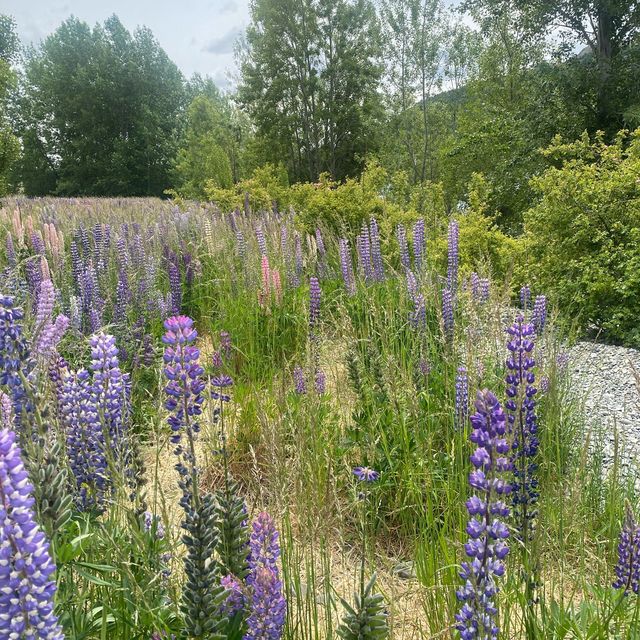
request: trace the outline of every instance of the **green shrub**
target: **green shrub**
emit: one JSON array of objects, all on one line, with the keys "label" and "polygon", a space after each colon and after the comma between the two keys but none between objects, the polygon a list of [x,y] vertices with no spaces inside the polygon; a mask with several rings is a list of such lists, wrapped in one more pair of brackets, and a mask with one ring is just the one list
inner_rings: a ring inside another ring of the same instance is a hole
[{"label": "green shrub", "polygon": [[540,198],[539,203],[525,213],[525,246],[528,258],[530,278],[557,301],[559,308],[583,330],[591,326],[604,330],[608,339],[636,346],[640,346],[640,194],[640,129],[631,134],[621,131],[612,145],[606,145],[600,133],[591,141],[586,133],[574,143],[566,143],[557,137],[545,154],[558,164],[531,181]]}]

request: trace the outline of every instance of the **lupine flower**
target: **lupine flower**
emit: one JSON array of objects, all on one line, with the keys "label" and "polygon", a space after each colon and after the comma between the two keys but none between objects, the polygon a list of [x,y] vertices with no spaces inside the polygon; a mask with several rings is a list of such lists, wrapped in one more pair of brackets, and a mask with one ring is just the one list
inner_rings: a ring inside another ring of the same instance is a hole
[{"label": "lupine flower", "polygon": [[306,394],[306,386],[304,372],[303,368],[296,364],[293,371],[293,375],[295,387],[295,392],[300,395]]},{"label": "lupine flower", "polygon": [[356,239],[356,245],[360,270],[360,272],[367,284],[374,279],[374,274],[371,259],[371,246],[368,226],[364,222],[363,224],[361,232]]},{"label": "lupine flower", "polygon": [[251,585],[250,606],[250,612],[246,621],[247,627],[247,633],[243,636],[243,640],[277,640],[281,639],[286,617],[287,604],[282,592],[282,585],[276,573],[264,566],[259,566],[255,571]]},{"label": "lupine flower", "polygon": [[364,466],[360,466],[353,469],[353,474],[359,481],[368,483],[376,481],[379,478],[380,474],[379,472],[369,467]]},{"label": "lupine flower", "polygon": [[383,282],[385,277],[382,257],[380,239],[378,226],[375,218],[371,218],[369,226],[369,232],[371,244],[371,255],[373,266],[374,279],[378,282]]},{"label": "lupine flower", "polygon": [[143,527],[145,532],[152,534],[159,540],[165,538],[165,530],[162,522],[160,516],[154,514],[149,511],[145,511],[143,515]]},{"label": "lupine flower", "polygon": [[535,378],[533,371],[535,364],[532,354],[534,347],[533,337],[535,332],[533,326],[525,322],[523,317],[519,316],[507,332],[510,338],[506,346],[510,353],[506,361],[508,372],[506,378],[507,387],[506,391],[507,399],[505,406],[508,412],[509,430],[512,440],[512,459],[514,471],[513,500],[515,516],[521,536],[526,545],[532,533],[536,516],[535,504],[538,497],[537,480],[535,473],[537,466],[535,462],[539,444],[537,433],[537,418],[535,412],[535,395],[537,391],[534,386]]},{"label": "lupine flower", "polygon": [[263,257],[267,255],[267,245],[264,230],[262,223],[257,223],[255,231],[257,240],[260,253]]},{"label": "lupine flower", "polygon": [[318,251],[321,256],[325,256],[326,252],[322,234],[320,229],[316,227],[315,233],[316,243]]},{"label": "lupine flower", "polygon": [[36,351],[41,358],[48,359],[66,332],[70,322],[68,317],[60,313],[53,324],[49,323],[43,330],[39,337],[35,347]]},{"label": "lupine flower", "polygon": [[294,286],[299,286],[300,284],[303,271],[303,259],[302,244],[300,234],[296,231],[294,235],[294,256],[295,260],[294,269]]},{"label": "lupine flower", "polygon": [[570,360],[568,352],[560,352],[556,357],[556,365],[560,373],[564,373],[567,369]]},{"label": "lupine flower", "polygon": [[414,264],[416,271],[420,272],[426,254],[425,231],[425,224],[423,219],[419,219],[414,225],[413,230],[413,242]]},{"label": "lupine flower", "polygon": [[480,278],[476,272],[472,272],[470,278],[470,282],[471,294],[474,301],[480,301]]},{"label": "lupine flower", "polygon": [[353,267],[347,239],[339,239],[339,250],[341,266],[341,270],[344,284],[348,295],[354,295],[356,290],[355,285],[355,279],[353,271]]},{"label": "lupine flower", "polygon": [[464,548],[468,559],[462,563],[460,575],[465,584],[456,593],[459,600],[464,603],[455,617],[462,640],[487,640],[497,638],[499,630],[494,620],[497,613],[494,598],[498,591],[496,578],[503,576],[505,569],[503,561],[509,551],[506,543],[509,533],[504,521],[510,514],[504,499],[509,493],[511,488],[500,476],[511,469],[508,457],[509,445],[505,437],[507,431],[505,415],[496,397],[488,390],[478,392],[475,404],[476,412],[471,418],[473,429],[470,438],[477,448],[470,458],[474,469],[469,476],[469,484],[475,493],[465,502],[470,518],[467,528],[469,539]]},{"label": "lupine flower", "polygon": [[396,235],[399,247],[400,253],[400,259],[402,266],[406,269],[410,269],[411,266],[410,261],[406,232],[404,225],[398,224],[396,227]]},{"label": "lupine flower", "polygon": [[0,431],[0,526],[0,586],[0,637],[9,639],[36,638],[51,640],[63,640],[64,636],[54,613],[54,597],[56,586],[53,576],[55,567],[49,552],[49,544],[35,520],[33,509],[33,487],[28,478],[14,432],[5,428]]},{"label": "lupine flower", "polygon": [[41,331],[51,318],[55,301],[55,290],[52,281],[49,279],[45,279],[40,283],[36,309],[35,326],[37,331]]},{"label": "lupine flower", "polygon": [[262,287],[262,293],[265,299],[268,299],[270,294],[270,270],[269,261],[267,256],[263,254],[261,260]]},{"label": "lupine flower", "polygon": [[314,382],[315,388],[316,393],[320,395],[324,394],[326,389],[326,377],[324,371],[318,368],[316,371],[315,376]]},{"label": "lupine flower", "polygon": [[230,334],[226,331],[220,331],[220,346],[225,358],[230,358],[232,354],[232,342]]},{"label": "lupine flower", "polygon": [[275,523],[271,517],[267,512],[262,512],[257,515],[252,524],[252,530],[249,542],[250,551],[249,558],[249,566],[252,571],[262,565],[274,571],[277,575],[278,571],[277,562],[280,556],[279,534],[276,528]]},{"label": "lupine flower", "polygon": [[13,405],[11,399],[8,395],[1,391],[0,392],[0,420],[1,428],[12,428],[13,424],[14,417],[13,410]]},{"label": "lupine flower", "polygon": [[451,290],[445,288],[442,292],[442,313],[443,325],[445,336],[450,342],[453,338],[454,328],[453,299]]},{"label": "lupine flower", "polygon": [[612,586],[617,589],[622,589],[624,596],[631,591],[636,594],[640,594],[640,528],[635,519],[633,512],[628,502],[625,509],[625,517],[620,534],[620,538],[618,548],[618,561],[615,569],[616,579]]},{"label": "lupine flower", "polygon": [[546,394],[549,392],[550,388],[550,380],[548,376],[542,376],[540,379],[540,389],[541,393]]},{"label": "lupine flower", "polygon": [[310,281],[310,289],[309,296],[310,294],[309,309],[309,328],[312,333],[319,325],[320,315],[321,291],[319,281],[315,276],[311,276]]},{"label": "lupine flower", "polygon": [[172,305],[171,306],[172,313],[176,315],[180,313],[182,302],[181,280],[178,266],[171,260],[168,265],[169,283],[170,284],[171,298]]},{"label": "lupine flower", "polygon": [[530,303],[531,293],[529,285],[526,284],[521,287],[520,292],[520,298],[521,308],[526,311],[530,307]]},{"label": "lupine flower", "polygon": [[417,330],[423,330],[426,326],[426,305],[424,296],[420,290],[415,274],[411,270],[407,269],[406,273],[407,289],[409,295],[413,303],[414,307],[409,317],[409,320],[412,327]]},{"label": "lupine flower", "polygon": [[453,296],[457,288],[459,255],[459,227],[456,220],[451,220],[449,223],[448,234],[448,258],[447,281],[448,288],[452,293]]},{"label": "lupine flower", "polygon": [[431,366],[429,362],[424,358],[420,358],[419,362],[418,363],[418,368],[420,372],[424,377],[428,376],[431,371]]},{"label": "lupine flower", "polygon": [[480,279],[480,300],[483,304],[489,300],[490,292],[490,284],[489,279]]},{"label": "lupine flower", "polygon": [[17,263],[17,257],[12,235],[9,231],[6,237],[6,254],[8,263],[11,267],[15,267]]},{"label": "lupine flower", "polygon": [[245,604],[245,595],[242,583],[234,575],[226,575],[221,578],[221,584],[224,588],[226,592],[226,598],[221,606],[220,611],[221,616],[232,618],[237,613],[243,611]]},{"label": "lupine flower", "polygon": [[460,367],[456,376],[455,391],[455,426],[459,429],[463,427],[468,417],[469,403],[469,383],[467,371],[465,367]]},{"label": "lupine flower", "polygon": [[545,327],[547,315],[547,303],[546,296],[542,295],[538,295],[535,300],[532,318],[532,323],[537,334],[541,335]]}]

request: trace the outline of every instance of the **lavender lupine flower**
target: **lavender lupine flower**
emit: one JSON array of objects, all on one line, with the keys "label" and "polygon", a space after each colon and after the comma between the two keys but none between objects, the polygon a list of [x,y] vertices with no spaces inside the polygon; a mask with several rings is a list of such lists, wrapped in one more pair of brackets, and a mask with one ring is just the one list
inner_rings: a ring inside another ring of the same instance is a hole
[{"label": "lavender lupine flower", "polygon": [[478,392],[475,404],[476,412],[471,418],[473,429],[469,439],[478,447],[470,458],[474,469],[469,476],[469,484],[475,493],[465,502],[470,518],[466,531],[470,537],[464,548],[468,559],[462,563],[460,575],[465,584],[456,593],[459,600],[464,603],[456,617],[456,628],[463,640],[487,640],[497,638],[499,630],[495,623],[496,609],[494,598],[498,591],[496,579],[504,575],[505,568],[503,560],[508,553],[507,540],[509,533],[504,521],[510,514],[504,498],[510,493],[511,487],[500,476],[512,468],[507,456],[510,447],[505,437],[507,432],[505,415],[495,395],[486,389]]},{"label": "lavender lupine flower", "polygon": [[294,273],[294,286],[299,286],[300,284],[303,271],[303,260],[302,243],[300,234],[296,231],[294,235],[295,258]]},{"label": "lavender lupine flower", "polygon": [[339,243],[339,250],[341,266],[341,270],[344,284],[348,295],[354,295],[356,291],[354,274],[351,256],[349,249],[348,240],[340,238]]},{"label": "lavender lupine flower", "polygon": [[[275,523],[271,517],[267,512],[262,512],[257,515],[252,524],[252,529],[249,542],[250,551],[248,560],[250,569],[252,573],[261,565],[271,570],[278,576],[278,571],[277,562],[280,556],[279,534],[276,528]],[[252,582],[253,576],[250,574],[247,579],[248,583]]]},{"label": "lavender lupine flower", "polygon": [[44,256],[46,248],[42,237],[39,231],[32,233],[30,238],[34,253],[37,255]]},{"label": "lavender lupine flower", "polygon": [[6,255],[8,264],[12,267],[15,267],[17,264],[17,257],[14,243],[13,238],[11,233],[9,232],[6,237]]},{"label": "lavender lupine flower", "polygon": [[246,621],[247,631],[242,640],[280,640],[283,630],[286,618],[287,603],[282,593],[282,584],[275,572],[263,566],[259,566],[255,572],[249,601],[250,611]]},{"label": "lavender lupine flower", "polygon": [[454,328],[453,299],[452,293],[450,289],[444,289],[442,292],[442,313],[443,325],[445,336],[450,342],[453,338]]},{"label": "lavender lupine flower", "polygon": [[455,416],[454,418],[455,428],[462,429],[468,417],[469,405],[469,382],[467,370],[465,367],[459,367],[456,378],[455,389]]},{"label": "lavender lupine flower", "polygon": [[396,235],[399,247],[400,253],[400,259],[402,266],[406,269],[410,269],[411,266],[410,261],[408,245],[405,227],[401,224],[396,225]]},{"label": "lavender lupine flower", "polygon": [[13,409],[13,405],[11,399],[8,395],[1,391],[0,392],[0,428],[12,428],[14,419]]},{"label": "lavender lupine flower", "polygon": [[260,253],[263,256],[267,256],[267,246],[266,239],[263,226],[260,221],[256,226],[255,232]]},{"label": "lavender lupine flower", "polygon": [[420,272],[426,255],[425,230],[425,223],[423,219],[419,219],[414,225],[413,230],[413,242],[414,264],[416,271]]},{"label": "lavender lupine flower", "polygon": [[182,296],[180,272],[178,266],[171,260],[168,265],[168,271],[172,305],[171,306],[171,310],[174,315],[179,314],[182,306]]},{"label": "lavender lupine flower", "polygon": [[489,279],[480,279],[480,302],[484,303],[489,300],[490,292],[490,284]]},{"label": "lavender lupine flower", "polygon": [[420,290],[415,274],[411,270],[407,270],[406,273],[407,285],[407,289],[409,296],[413,302],[414,308],[409,317],[410,323],[413,328],[420,331],[426,327],[426,305],[424,296]]},{"label": "lavender lupine flower", "polygon": [[631,591],[636,594],[640,594],[640,527],[636,521],[633,512],[628,502],[625,507],[625,517],[621,531],[618,547],[618,561],[615,568],[616,578],[612,586],[617,589],[622,589],[625,596]]},{"label": "lavender lupine flower", "polygon": [[69,318],[63,314],[59,314],[54,323],[49,323],[40,334],[36,347],[38,356],[46,360],[52,353],[68,329],[70,322]]},{"label": "lavender lupine flower", "polygon": [[541,393],[546,394],[549,392],[551,384],[548,376],[542,376],[540,379],[540,389]]},{"label": "lavender lupine flower", "polygon": [[41,280],[42,280],[42,272],[40,266],[40,258],[30,258],[26,263],[25,268],[28,286],[37,303],[37,297]]},{"label": "lavender lupine flower", "polygon": [[147,510],[143,515],[143,527],[145,532],[152,534],[159,540],[165,538],[165,529],[160,517]]},{"label": "lavender lupine flower", "polygon": [[302,395],[306,393],[306,386],[304,372],[303,368],[298,365],[294,366],[293,375],[295,388],[295,392],[299,395]]},{"label": "lavender lupine flower", "polygon": [[542,334],[546,324],[547,314],[547,301],[545,295],[538,295],[535,299],[532,317],[532,323],[538,336]]},{"label": "lavender lupine flower", "polygon": [[356,245],[360,272],[367,284],[373,281],[375,277],[371,259],[371,247],[369,230],[366,224],[364,222],[363,224],[361,232],[356,239]]},{"label": "lavender lupine flower", "polygon": [[472,298],[475,302],[480,300],[480,280],[479,276],[476,272],[472,272],[470,276],[470,285]]},{"label": "lavender lupine flower", "polygon": [[568,352],[560,352],[556,357],[556,365],[558,369],[559,373],[563,373],[567,370],[570,360]]},{"label": "lavender lupine flower", "polygon": [[55,301],[55,290],[52,281],[49,279],[45,279],[40,282],[36,310],[35,326],[37,331],[41,330],[51,318]]},{"label": "lavender lupine flower", "polygon": [[228,618],[232,617],[237,613],[242,611],[245,607],[245,597],[243,585],[238,578],[232,575],[226,575],[221,578],[221,584],[224,588],[227,594],[226,598],[220,608],[220,614]]},{"label": "lavender lupine flower", "polygon": [[[234,231],[236,239],[236,245],[239,258],[243,264],[246,260],[246,242],[243,234],[241,230],[237,227]],[[234,220],[236,218],[231,218]]]},{"label": "lavender lupine flower", "polygon": [[225,358],[228,359],[232,356],[232,343],[230,334],[226,331],[220,331],[220,346]]},{"label": "lavender lupine flower", "polygon": [[311,333],[313,333],[319,324],[320,316],[321,291],[319,281],[315,276],[311,276],[310,280],[309,303],[309,328]]},{"label": "lavender lupine flower", "polygon": [[118,274],[118,280],[116,288],[116,302],[114,310],[114,321],[119,322],[125,320],[127,308],[131,298],[131,291],[129,285],[128,276],[125,270],[121,268]]},{"label": "lavender lupine flower", "polygon": [[509,430],[512,441],[512,459],[514,471],[513,494],[513,501],[515,516],[519,531],[526,548],[532,534],[537,514],[535,507],[538,496],[538,485],[535,473],[537,466],[535,461],[539,444],[537,433],[537,419],[535,411],[535,395],[538,390],[534,387],[535,377],[533,371],[535,364],[532,354],[534,347],[533,337],[535,332],[533,326],[525,322],[523,317],[519,316],[511,327],[506,330],[510,337],[507,343],[507,348],[510,352],[506,362],[508,372],[506,378],[507,387],[506,391],[507,399],[505,405],[508,414]]},{"label": "lavender lupine flower", "polygon": [[28,478],[14,432],[5,428],[0,431],[0,557],[2,561],[0,571],[0,637],[10,639],[30,639],[63,640],[64,636],[54,613],[54,597],[56,585],[52,577],[55,571],[55,566],[50,555],[48,542],[36,522],[33,507],[33,487]]},{"label": "lavender lupine flower", "polygon": [[380,282],[384,281],[385,276],[382,258],[380,239],[378,226],[375,218],[371,218],[369,226],[369,230],[371,245],[371,256],[373,264],[373,272],[375,281]]},{"label": "lavender lupine flower", "polygon": [[530,306],[531,293],[529,285],[527,283],[521,287],[520,294],[520,298],[521,308],[526,311]]},{"label": "lavender lupine flower", "polygon": [[76,373],[67,371],[63,372],[62,384],[59,390],[58,402],[61,420],[64,427],[66,438],[66,448],[70,466],[75,479],[77,492],[76,503],[80,509],[85,510],[94,508],[101,509],[110,481],[107,467],[106,450],[103,429],[101,423],[95,394],[88,371],[81,369]]},{"label": "lavender lupine flower", "polygon": [[326,389],[326,377],[324,371],[318,368],[315,373],[314,385],[316,393],[320,395],[324,394]]},{"label": "lavender lupine flower", "polygon": [[324,243],[322,234],[320,229],[316,228],[315,232],[316,244],[318,251],[321,256],[326,256],[326,251]]},{"label": "lavender lupine flower", "polygon": [[456,220],[451,220],[449,223],[448,234],[448,258],[447,281],[447,285],[453,296],[455,297],[458,281],[459,249],[459,227]]}]

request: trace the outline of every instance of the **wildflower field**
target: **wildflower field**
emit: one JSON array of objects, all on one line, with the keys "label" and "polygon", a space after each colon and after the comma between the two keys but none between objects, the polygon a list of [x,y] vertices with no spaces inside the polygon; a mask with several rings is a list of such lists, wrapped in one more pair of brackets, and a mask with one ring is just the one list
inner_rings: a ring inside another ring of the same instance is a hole
[{"label": "wildflower field", "polygon": [[[386,231],[373,218],[356,233],[304,232],[293,211],[221,211],[213,205],[142,199],[8,199],[0,211],[2,282],[0,304],[0,638],[155,640],[175,638],[268,640],[478,638],[640,638],[640,531],[634,515],[634,478],[622,475],[617,457],[605,468],[599,434],[588,430],[568,373],[565,345],[544,294],[526,286],[514,297],[507,283],[473,271],[459,259],[457,220],[441,230],[419,221]],[[436,253],[446,236],[446,264]]]}]

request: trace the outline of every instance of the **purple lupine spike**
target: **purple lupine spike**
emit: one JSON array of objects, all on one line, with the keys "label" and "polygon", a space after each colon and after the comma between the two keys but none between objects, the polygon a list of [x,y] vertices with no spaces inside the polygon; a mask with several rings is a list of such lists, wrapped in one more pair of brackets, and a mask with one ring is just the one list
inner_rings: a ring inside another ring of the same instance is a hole
[{"label": "purple lupine spike", "polygon": [[182,299],[181,278],[179,268],[173,261],[169,261],[168,270],[171,298],[171,312],[175,315],[179,314],[182,306]]},{"label": "purple lupine spike", "polygon": [[42,237],[39,231],[34,231],[31,235],[31,242],[33,250],[36,255],[44,256],[46,250],[44,242]]},{"label": "purple lupine spike", "polygon": [[127,308],[131,299],[131,293],[129,285],[127,273],[124,269],[120,269],[118,275],[118,280],[116,288],[116,302],[114,306],[113,316],[114,322],[122,322],[126,319]]},{"label": "purple lupine spike", "polygon": [[402,266],[406,269],[410,269],[411,266],[410,261],[408,245],[405,227],[403,224],[398,224],[396,227],[396,235],[399,247],[400,253],[400,259]]},{"label": "purple lupine spike", "polygon": [[504,499],[511,492],[511,486],[500,476],[510,470],[511,466],[508,457],[509,445],[506,439],[506,421],[504,413],[495,395],[486,389],[478,392],[475,404],[476,412],[471,418],[473,430],[469,438],[477,447],[470,459],[474,468],[469,477],[469,483],[474,493],[465,503],[470,517],[466,531],[470,535],[464,549],[469,560],[463,561],[460,576],[465,584],[455,593],[463,605],[455,617],[457,629],[462,640],[486,640],[498,638],[498,630],[495,620],[497,612],[494,599],[498,591],[496,579],[503,576],[505,571],[504,560],[509,551],[506,541],[510,533],[505,523],[510,511]]},{"label": "purple lupine spike", "polygon": [[115,343],[115,336],[101,333],[93,336],[89,339],[91,350],[91,368],[93,372],[93,383],[97,405],[104,422],[104,434],[116,460],[122,467],[126,466],[129,456],[127,437],[128,437],[126,386],[129,376],[121,371],[118,358],[118,349]]},{"label": "purple lupine spike", "polygon": [[225,588],[227,595],[220,608],[220,615],[229,618],[234,616],[245,609],[245,599],[244,588],[239,579],[232,575],[227,575],[220,578],[221,585]]},{"label": "purple lupine spike", "polygon": [[324,372],[322,369],[318,368],[315,373],[314,384],[315,390],[318,395],[323,395],[326,390],[326,377]]},{"label": "purple lupine spike", "polygon": [[256,236],[260,253],[263,256],[267,256],[267,244],[263,226],[262,222],[258,222],[255,229]]},{"label": "purple lupine spike", "polygon": [[311,275],[310,279],[309,302],[309,328],[312,333],[316,330],[320,320],[321,288],[317,277]]},{"label": "purple lupine spike", "polygon": [[306,388],[305,377],[303,368],[296,364],[293,371],[293,376],[295,388],[295,392],[299,395],[303,395],[306,394]]},{"label": "purple lupine spike", "polygon": [[281,254],[285,272],[286,272],[289,284],[292,284],[291,261],[291,252],[290,252],[288,228],[285,222],[281,226],[280,242]]},{"label": "purple lupine spike", "polygon": [[15,267],[17,264],[17,257],[14,243],[12,235],[9,231],[6,237],[6,255],[8,263],[11,267]]},{"label": "purple lupine spike", "polygon": [[375,218],[371,218],[369,226],[369,232],[371,244],[371,255],[373,266],[373,273],[375,281],[380,282],[384,281],[385,276],[382,258],[380,239],[378,226]]},{"label": "purple lupine spike", "polygon": [[316,227],[315,233],[316,243],[318,250],[319,254],[324,257],[326,254],[326,249],[324,243],[323,237],[320,229]]},{"label": "purple lupine spike", "polygon": [[490,283],[489,279],[480,279],[480,302],[485,303],[489,300],[490,294]]},{"label": "purple lupine spike", "polygon": [[538,295],[535,299],[532,317],[532,323],[537,334],[540,335],[543,333],[547,317],[547,300],[545,295]]},{"label": "purple lupine spike", "polygon": [[40,283],[36,310],[35,327],[37,332],[42,331],[46,324],[50,322],[55,301],[55,291],[53,283],[50,279],[45,279]]},{"label": "purple lupine spike", "polygon": [[102,308],[102,303],[96,303],[96,307],[92,308],[89,314],[89,327],[91,332],[94,333],[98,332],[103,325]]},{"label": "purple lupine spike", "polygon": [[36,522],[33,507],[33,487],[27,475],[14,432],[5,428],[0,431],[0,556],[2,560],[0,571],[0,637],[9,639],[16,638],[41,638],[49,640],[63,640],[64,636],[54,612],[54,597],[56,585],[53,575],[56,568],[50,554],[48,541]]},{"label": "purple lupine spike", "polygon": [[37,306],[37,296],[42,278],[42,272],[40,266],[40,258],[30,258],[26,263],[25,268],[28,286],[34,298],[35,302]]},{"label": "purple lupine spike", "polygon": [[104,266],[102,250],[103,246],[103,229],[102,224],[96,223],[92,231],[93,239],[93,253],[92,251],[93,260],[99,270],[103,270]]},{"label": "purple lupine spike", "polygon": [[425,223],[423,219],[420,219],[415,222],[413,229],[413,242],[414,264],[416,272],[420,272],[426,256],[425,227]]},{"label": "purple lupine spike", "polygon": [[345,288],[349,296],[354,295],[356,291],[352,260],[347,239],[339,239],[339,250],[342,276]]},{"label": "purple lupine spike", "polygon": [[521,287],[520,292],[520,298],[521,308],[525,311],[529,309],[530,307],[531,292],[528,284],[526,284]]},{"label": "purple lupine spike", "polygon": [[462,429],[468,418],[469,408],[469,380],[467,370],[465,367],[459,367],[456,378],[455,389],[455,411],[454,422],[456,429]]},{"label": "purple lupine spike", "polygon": [[110,484],[103,431],[100,419],[96,396],[88,371],[81,369],[76,373],[66,371],[63,376],[58,398],[61,419],[66,435],[66,448],[70,466],[75,479],[77,492],[76,499],[77,506],[83,510],[102,509],[106,493]]},{"label": "purple lupine spike", "polygon": [[[250,552],[248,561],[250,570],[254,572],[257,567],[263,566],[273,571],[277,577],[278,573],[277,562],[280,556],[279,535],[274,522],[270,515],[266,512],[262,512],[257,515],[252,524],[252,530],[249,543]],[[246,581],[251,582],[251,574]]]},{"label": "purple lupine spike", "polygon": [[249,604],[249,615],[246,620],[247,631],[242,640],[280,640],[286,619],[287,604],[282,592],[282,585],[276,573],[266,567],[260,566],[255,572],[255,576],[252,583]]},{"label": "purple lupine spike", "polygon": [[298,286],[300,285],[303,272],[303,258],[302,243],[300,234],[296,231],[294,235],[294,282],[294,286]]},{"label": "purple lupine spike", "polygon": [[37,355],[45,361],[50,357],[69,327],[69,318],[63,314],[59,314],[53,323],[49,323],[43,330],[39,336],[36,345]]},{"label": "purple lupine spike", "polygon": [[420,290],[415,274],[410,270],[406,270],[407,289],[408,293],[413,303],[414,307],[409,317],[410,323],[413,328],[417,330],[422,330],[426,328],[426,305],[424,296]]},{"label": "purple lupine spike", "polygon": [[159,515],[155,515],[148,510],[143,513],[143,530],[147,533],[151,534],[158,540],[165,538],[165,528]]},{"label": "purple lupine spike", "polygon": [[0,391],[0,428],[12,429],[14,421],[13,404],[10,397],[4,392]]},{"label": "purple lupine spike", "polygon": [[83,251],[83,255],[86,260],[90,255],[90,249],[89,238],[87,230],[83,225],[78,230],[80,241],[82,245]]},{"label": "purple lupine spike", "polygon": [[452,292],[447,288],[442,291],[442,317],[445,336],[448,341],[452,341],[454,334],[454,324],[453,301]]},{"label": "purple lupine spike", "polygon": [[480,279],[478,274],[476,272],[472,272],[470,276],[470,286],[472,298],[475,301],[480,301],[481,293]]},{"label": "purple lupine spike", "polygon": [[507,410],[510,434],[512,441],[512,459],[514,471],[513,494],[514,513],[520,535],[526,547],[534,531],[537,514],[536,505],[538,498],[538,482],[536,476],[536,460],[539,444],[537,433],[537,419],[535,409],[535,395],[537,391],[534,385],[535,379],[534,371],[535,361],[533,357],[535,331],[533,325],[526,323],[521,314],[507,331],[510,337],[507,343],[509,355],[506,361],[507,373],[506,380],[507,386],[506,391],[507,399],[505,406]]},{"label": "purple lupine spike", "polygon": [[129,255],[125,238],[121,236],[119,236],[116,241],[116,250],[118,258],[118,262],[121,269],[128,269],[129,265]]},{"label": "purple lupine spike", "polygon": [[616,579],[612,585],[615,589],[619,589],[623,590],[623,594],[627,595],[631,591],[636,594],[640,594],[640,527],[637,522],[628,501],[625,506],[625,517],[621,531],[618,547],[618,561],[615,569]]},{"label": "purple lupine spike", "polygon": [[246,260],[246,242],[244,236],[242,232],[239,228],[236,228],[235,233],[236,240],[236,244],[238,256],[243,264]]},{"label": "purple lupine spike", "polygon": [[367,284],[374,280],[374,273],[371,258],[371,246],[369,230],[365,222],[363,224],[361,232],[357,237],[356,242],[360,272]]},{"label": "purple lupine spike", "polygon": [[454,298],[457,289],[458,281],[459,249],[459,228],[457,220],[452,220],[449,222],[448,235],[448,257],[447,280],[447,285]]},{"label": "purple lupine spike", "polygon": [[193,258],[192,254],[188,252],[183,252],[182,257],[185,268],[185,282],[188,287],[192,286],[194,281],[195,273]]},{"label": "purple lupine spike", "polygon": [[225,358],[227,359],[231,358],[232,354],[232,342],[230,334],[226,331],[220,331],[220,346]]},{"label": "purple lupine spike", "polygon": [[70,253],[71,257],[73,278],[77,293],[80,293],[83,283],[83,278],[84,270],[81,258],[80,257],[77,244],[75,240],[72,240],[70,247]]}]

